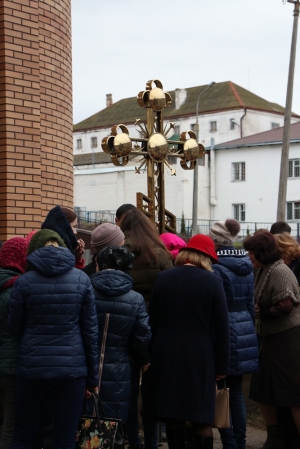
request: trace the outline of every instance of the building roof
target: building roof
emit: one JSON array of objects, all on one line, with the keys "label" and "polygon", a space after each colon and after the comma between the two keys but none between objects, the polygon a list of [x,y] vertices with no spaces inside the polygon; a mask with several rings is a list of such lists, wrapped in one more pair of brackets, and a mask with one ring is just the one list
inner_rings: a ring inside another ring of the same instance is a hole
[{"label": "building roof", "polygon": [[[220,144],[216,145],[214,149],[224,149],[245,147],[254,146],[281,144],[283,139],[283,127],[279,127],[271,130],[259,133],[242,138],[237,139]],[[300,142],[300,121],[296,123],[290,125],[290,142]]]},{"label": "building roof", "polygon": [[97,151],[99,152],[81,154],[77,155],[74,155],[74,166],[95,165],[106,163],[110,163],[111,161],[111,157],[108,153],[101,152]]},{"label": "building roof", "polygon": [[[207,85],[187,88],[185,101],[177,110],[175,107],[175,91],[168,92],[172,98],[172,103],[169,108],[164,110],[164,117],[169,119],[182,117],[196,114],[196,106],[199,95],[203,92],[198,110],[199,114],[210,113],[244,108],[270,112],[284,115],[284,108],[278,104],[272,103],[260,97],[230,81],[214,84],[209,90]],[[136,97],[123,99],[100,111],[88,118],[73,126],[74,131],[82,131],[94,129],[111,127],[119,123],[128,124],[134,123],[136,118],[144,119],[145,115],[138,103]]]}]

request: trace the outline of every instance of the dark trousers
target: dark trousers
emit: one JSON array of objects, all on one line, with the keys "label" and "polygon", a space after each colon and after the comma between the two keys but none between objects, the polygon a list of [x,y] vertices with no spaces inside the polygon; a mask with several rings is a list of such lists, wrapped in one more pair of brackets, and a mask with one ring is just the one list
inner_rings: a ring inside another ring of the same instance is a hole
[{"label": "dark trousers", "polygon": [[131,364],[131,394],[129,406],[129,411],[128,416],[125,427],[128,441],[130,447],[141,447],[141,441],[139,435],[139,422],[138,399],[140,387],[140,366]]},{"label": "dark trousers", "polygon": [[31,449],[37,436],[39,430],[42,417],[43,408],[49,394],[52,405],[53,439],[53,449],[74,449],[77,426],[81,414],[83,403],[86,378],[70,379],[55,379],[51,380],[39,379],[30,380],[17,377],[16,388],[16,404],[15,427],[11,449]]},{"label": "dark trousers", "polygon": [[0,403],[2,406],[4,413],[4,418],[2,428],[2,434],[0,437],[0,449],[9,449],[11,444],[12,437],[14,428],[15,414],[15,376],[8,376],[0,379]]}]

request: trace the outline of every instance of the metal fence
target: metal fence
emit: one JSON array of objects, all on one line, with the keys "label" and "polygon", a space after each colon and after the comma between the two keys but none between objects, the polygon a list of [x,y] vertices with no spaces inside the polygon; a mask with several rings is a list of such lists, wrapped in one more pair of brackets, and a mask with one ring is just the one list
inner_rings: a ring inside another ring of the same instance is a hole
[{"label": "metal fence", "polygon": [[[78,218],[78,228],[91,230],[100,224],[106,222],[115,223],[115,211],[108,210],[88,211],[85,208],[79,207],[74,208]],[[270,230],[272,223],[270,222],[240,222],[241,230],[239,234],[238,241],[243,241],[248,236],[253,234],[257,230],[262,228]],[[192,219],[182,218],[176,218],[176,232],[179,234],[185,235],[189,238],[191,237],[192,225]],[[197,219],[197,233],[208,234],[211,227],[216,221],[222,221],[222,219],[219,220],[215,219],[213,220]],[[299,241],[300,227],[300,222],[288,222],[292,229],[291,234]]]}]

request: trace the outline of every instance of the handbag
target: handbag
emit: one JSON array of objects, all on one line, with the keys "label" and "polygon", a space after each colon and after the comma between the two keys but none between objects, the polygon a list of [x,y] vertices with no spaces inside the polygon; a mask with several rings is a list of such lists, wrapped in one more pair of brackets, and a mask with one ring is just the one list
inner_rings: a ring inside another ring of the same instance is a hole
[{"label": "handbag", "polygon": [[231,427],[230,419],[229,404],[229,388],[226,388],[226,384],[224,384],[224,388],[220,389],[218,389],[216,384],[216,396],[215,413],[215,417],[214,422],[211,427],[220,428],[227,428]]},{"label": "handbag", "polygon": [[104,416],[104,414],[100,398],[98,394],[92,392],[92,398],[94,402],[94,408],[96,416],[84,415],[80,418],[76,435],[75,449],[91,449],[89,448],[98,449],[112,449],[117,447],[116,444],[120,445],[123,441],[120,431],[122,431],[122,425],[120,420],[107,418],[100,418],[99,413],[99,405]]},{"label": "handbag", "polygon": [[[91,415],[82,415],[79,421],[76,437],[75,449],[115,449],[124,447],[124,441],[122,433],[122,420],[111,418],[106,418],[99,394],[91,392],[94,404],[92,417]],[[103,368],[107,334],[110,314],[106,314],[103,336],[100,355],[99,368],[99,380],[98,389],[100,394],[101,381]],[[99,408],[101,409],[102,417],[99,414]]]}]

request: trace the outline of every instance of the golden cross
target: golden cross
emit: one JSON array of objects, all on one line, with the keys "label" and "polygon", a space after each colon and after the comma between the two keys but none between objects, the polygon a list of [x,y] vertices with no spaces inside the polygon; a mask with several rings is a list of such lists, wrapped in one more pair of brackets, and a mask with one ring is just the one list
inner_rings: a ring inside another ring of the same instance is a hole
[{"label": "golden cross", "polygon": [[111,159],[114,165],[125,166],[128,162],[130,156],[142,155],[141,165],[135,168],[138,175],[143,166],[147,166],[147,176],[148,196],[137,192],[137,207],[145,213],[156,225],[160,234],[166,231],[176,232],[176,217],[165,209],[164,164],[171,170],[171,175],[176,175],[176,170],[172,170],[167,160],[168,157],[179,157],[182,169],[191,170],[195,168],[197,159],[203,157],[205,153],[203,145],[197,143],[195,133],[191,130],[181,133],[179,141],[168,141],[167,136],[175,124],[171,122],[163,128],[163,110],[171,106],[172,100],[171,96],[163,91],[163,85],[158,79],[147,81],[145,91],[141,91],[137,96],[137,103],[146,109],[146,124],[141,124],[140,119],[136,119],[135,123],[143,137],[131,138],[126,126],[122,124],[116,125],[111,128],[111,134],[103,139],[101,144],[103,151],[111,155]]}]

